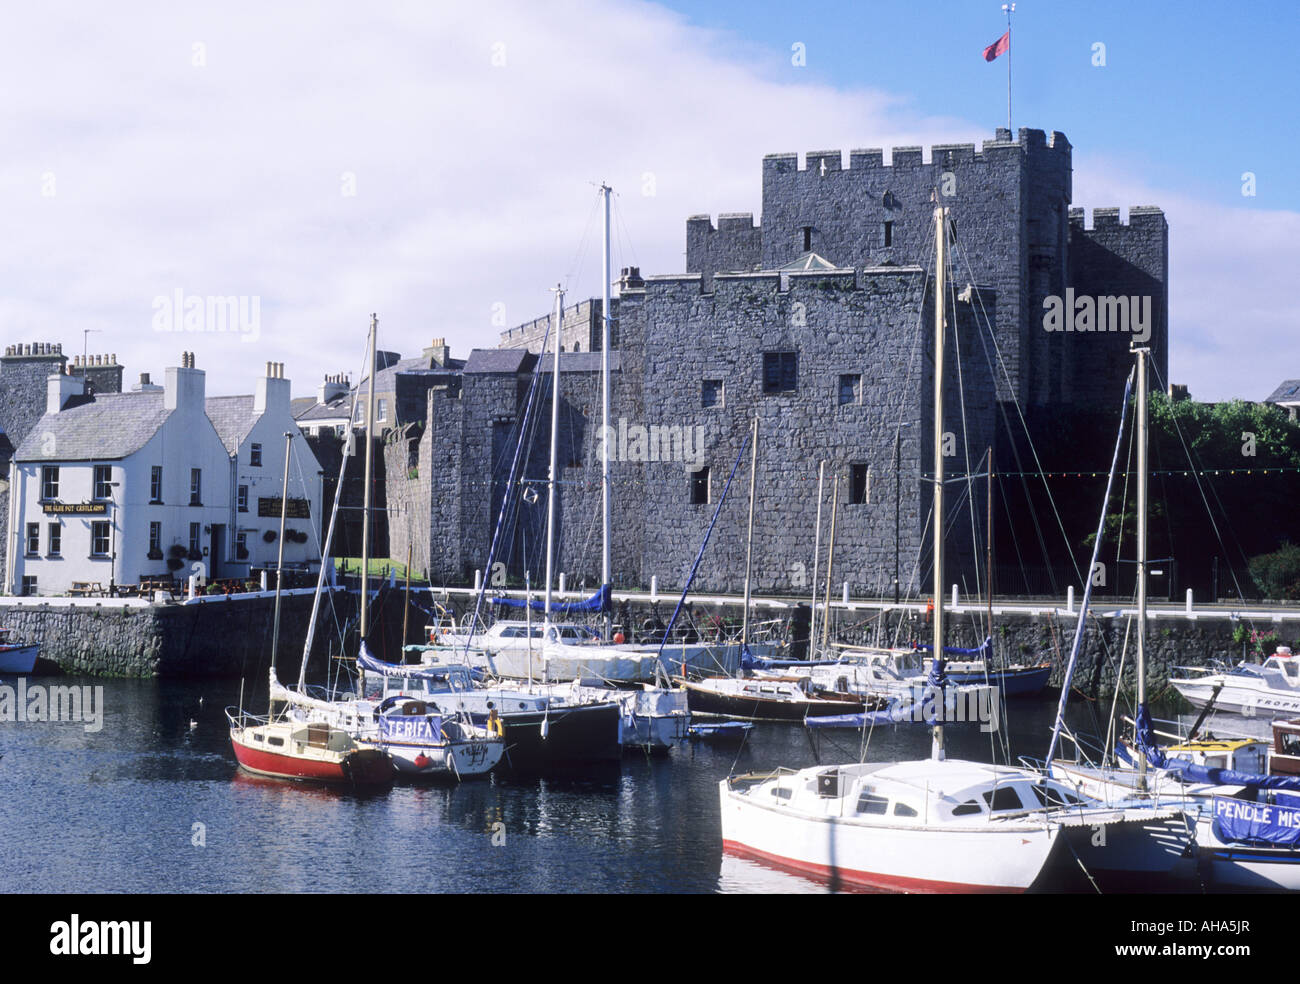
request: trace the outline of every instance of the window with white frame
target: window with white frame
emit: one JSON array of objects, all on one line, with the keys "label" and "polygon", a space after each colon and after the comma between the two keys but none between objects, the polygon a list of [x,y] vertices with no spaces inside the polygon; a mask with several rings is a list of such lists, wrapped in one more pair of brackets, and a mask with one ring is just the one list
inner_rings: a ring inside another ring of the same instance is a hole
[{"label": "window with white frame", "polygon": [[107,500],[111,498],[112,467],[107,465],[95,465],[93,471],[93,500]]},{"label": "window with white frame", "polygon": [[61,552],[61,524],[57,522],[52,522],[48,524],[47,533],[47,556],[54,557],[60,556]]},{"label": "window with white frame", "polygon": [[108,557],[110,549],[110,523],[106,521],[93,521],[91,525],[91,557]]},{"label": "window with white frame", "polygon": [[26,529],[26,552],[28,556],[34,556],[39,554],[39,523],[28,523]]},{"label": "window with white frame", "polygon": [[57,500],[59,496],[59,466],[44,466],[42,470],[42,491],[41,496],[42,500]]}]

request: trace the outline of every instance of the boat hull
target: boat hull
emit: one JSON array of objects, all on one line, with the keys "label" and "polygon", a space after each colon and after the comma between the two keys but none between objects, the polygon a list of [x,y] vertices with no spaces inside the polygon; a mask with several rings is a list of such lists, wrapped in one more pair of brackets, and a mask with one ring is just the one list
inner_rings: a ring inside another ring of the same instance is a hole
[{"label": "boat hull", "polygon": [[445,778],[456,779],[487,774],[501,762],[506,746],[502,741],[472,741],[452,742],[436,746],[414,743],[382,742],[374,746],[391,755],[394,768],[403,776],[413,778]]},{"label": "boat hull", "polygon": [[748,695],[721,693],[687,683],[691,715],[715,716],[746,720],[767,720],[800,722],[809,717],[863,713],[866,700],[845,695],[840,699],[781,700]]},{"label": "boat hull", "polygon": [[[1026,667],[993,671],[987,674],[987,683],[1000,688],[1004,697],[1031,696],[1042,692],[1050,681],[1051,665],[1036,667]],[[982,671],[953,671],[945,669],[948,681],[960,685],[982,685],[986,683],[986,674]]]},{"label": "boat hull", "polygon": [[[502,714],[500,718],[505,745],[504,764],[512,770],[531,771],[594,762],[616,762],[621,759],[620,732],[620,708],[613,703],[554,708],[549,710]],[[486,724],[487,716],[474,715],[475,724]]]},{"label": "boat hull", "polygon": [[1290,692],[1273,688],[1244,686],[1230,681],[1225,683],[1215,698],[1216,689],[1223,677],[1207,677],[1203,679],[1173,679],[1169,682],[1190,703],[1197,708],[1204,708],[1213,696],[1215,710],[1239,714],[1248,717],[1269,717],[1288,716],[1300,714],[1300,692]]},{"label": "boat hull", "polygon": [[37,644],[28,646],[0,646],[0,674],[30,674],[34,669],[39,650]]},{"label": "boat hull", "polygon": [[357,750],[337,760],[310,760],[248,747],[232,740],[237,761],[241,767],[255,774],[276,778],[362,786],[380,786],[392,783],[395,774],[393,767],[387,755],[377,750]]},{"label": "boat hull", "polygon": [[1009,826],[1004,829],[944,829],[940,837],[925,827],[875,825],[847,818],[802,816],[747,800],[724,780],[720,785],[723,847],[727,853],[750,858],[841,887],[900,893],[1018,893],[1026,891],[1041,872],[1056,843],[1056,828]]}]

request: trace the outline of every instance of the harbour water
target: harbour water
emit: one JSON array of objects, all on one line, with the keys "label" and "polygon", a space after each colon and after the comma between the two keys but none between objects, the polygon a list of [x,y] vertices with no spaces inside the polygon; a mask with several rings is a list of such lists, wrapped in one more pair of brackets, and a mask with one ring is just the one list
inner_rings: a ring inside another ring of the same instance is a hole
[{"label": "harbour water", "polygon": [[[6,858],[0,885],[5,892],[244,892],[685,893],[826,892],[822,884],[722,855],[717,782],[730,773],[817,764],[807,731],[797,724],[758,724],[743,746],[685,743],[663,757],[630,756],[602,771],[550,777],[491,777],[458,785],[408,786],[367,796],[250,776],[237,770],[222,709],[239,701],[239,681],[112,680],[64,677],[33,679],[29,683],[103,686],[104,726],[91,734],[78,722],[0,722],[0,833]],[[1055,702],[1013,701],[1007,724],[1012,755],[1044,755]],[[930,750],[924,727],[877,729],[865,756],[870,760],[925,757]],[[988,761],[993,752],[990,736],[969,725],[949,729],[948,755]],[[834,741],[821,740],[820,761],[828,764],[858,759],[858,735],[837,733]],[[1092,730],[1090,710],[1081,704],[1073,715],[1080,730]],[[1042,888],[1067,891],[1077,887],[1067,879]],[[266,698],[246,695],[246,707],[263,707]]]}]

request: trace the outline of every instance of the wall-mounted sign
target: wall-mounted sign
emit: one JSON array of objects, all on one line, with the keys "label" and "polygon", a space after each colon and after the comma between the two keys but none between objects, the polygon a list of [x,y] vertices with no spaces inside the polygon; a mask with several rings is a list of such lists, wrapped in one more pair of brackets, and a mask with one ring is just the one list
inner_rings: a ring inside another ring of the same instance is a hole
[{"label": "wall-mounted sign", "polygon": [[[278,496],[274,498],[258,497],[258,518],[280,518],[282,510],[281,500]],[[287,504],[286,517],[294,519],[310,518],[310,501],[302,498],[290,498]]]},{"label": "wall-mounted sign", "polygon": [[42,503],[43,512],[48,515],[102,515],[107,513],[108,502],[75,503],[47,502]]}]

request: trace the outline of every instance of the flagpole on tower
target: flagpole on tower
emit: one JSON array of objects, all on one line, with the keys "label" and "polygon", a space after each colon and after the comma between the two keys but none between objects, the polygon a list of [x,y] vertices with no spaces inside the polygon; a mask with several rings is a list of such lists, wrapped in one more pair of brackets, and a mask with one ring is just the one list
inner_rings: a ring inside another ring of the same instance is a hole
[{"label": "flagpole on tower", "polygon": [[1011,106],[1011,16],[1015,9],[1015,2],[1002,4],[1002,10],[1006,13],[1007,19],[1007,113],[1008,129],[1010,132],[1012,119]]}]

